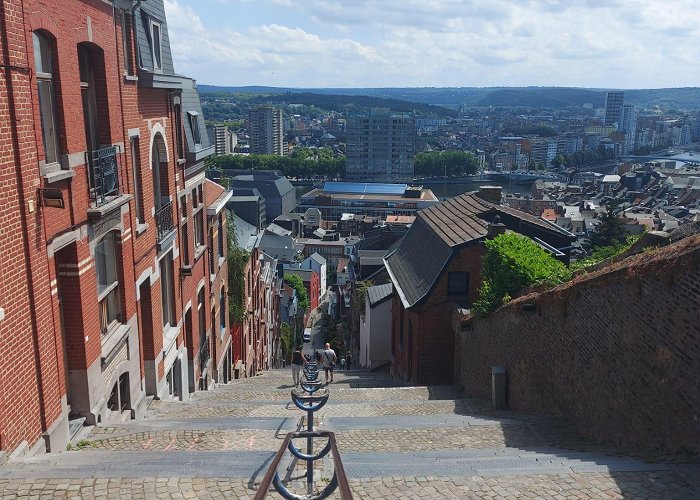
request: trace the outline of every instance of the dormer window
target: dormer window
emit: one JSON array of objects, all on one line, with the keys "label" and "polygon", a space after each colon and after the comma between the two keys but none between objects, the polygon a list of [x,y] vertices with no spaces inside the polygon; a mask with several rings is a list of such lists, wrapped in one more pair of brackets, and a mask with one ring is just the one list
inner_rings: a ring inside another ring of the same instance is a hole
[{"label": "dormer window", "polygon": [[196,146],[201,146],[201,140],[199,127],[198,122],[198,118],[199,114],[195,111],[187,111],[189,122],[193,137],[194,142]]},{"label": "dormer window", "polygon": [[151,22],[151,35],[153,54],[153,60],[154,70],[158,71],[162,71],[162,24],[152,21]]}]

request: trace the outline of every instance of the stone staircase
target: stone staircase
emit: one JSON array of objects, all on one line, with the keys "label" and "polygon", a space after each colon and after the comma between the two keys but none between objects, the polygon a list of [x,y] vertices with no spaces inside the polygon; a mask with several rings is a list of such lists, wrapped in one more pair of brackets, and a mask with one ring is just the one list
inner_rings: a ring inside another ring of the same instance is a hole
[{"label": "stone staircase", "polygon": [[[650,464],[583,440],[562,420],[518,412],[492,410],[486,402],[464,398],[459,388],[448,386],[406,387],[383,372],[355,370],[336,373],[329,403],[317,413],[316,428],[334,431],[355,498],[528,498],[555,497],[616,498],[643,496],[691,498],[700,496],[690,477],[700,477],[698,465]],[[153,401],[145,419],[96,426],[80,451],[20,459],[0,467],[0,495],[69,495],[112,498],[193,497],[252,497],[284,435],[299,427],[301,412],[290,402],[291,370],[271,370],[263,375],[218,386],[214,391],[196,393],[188,402]]]}]

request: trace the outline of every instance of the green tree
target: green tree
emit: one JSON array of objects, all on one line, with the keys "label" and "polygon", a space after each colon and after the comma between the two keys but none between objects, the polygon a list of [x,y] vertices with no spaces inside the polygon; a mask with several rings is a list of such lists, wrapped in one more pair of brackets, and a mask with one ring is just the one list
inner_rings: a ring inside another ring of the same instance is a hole
[{"label": "green tree", "polygon": [[308,310],[310,304],[309,300],[308,293],[301,278],[299,276],[291,274],[284,274],[284,282],[296,290],[298,305],[299,308],[304,311]]},{"label": "green tree", "polygon": [[229,315],[231,324],[241,324],[246,315],[245,300],[245,268],[251,255],[239,246],[235,233],[235,227],[232,218],[228,216],[227,221],[227,252],[228,274],[229,304]]},{"label": "green tree", "polygon": [[526,287],[539,284],[555,285],[571,279],[572,273],[565,265],[555,259],[532,240],[516,233],[502,233],[491,240],[485,240],[486,252],[482,264],[482,285],[480,289],[480,297],[474,304],[474,310],[481,314],[486,314],[497,309],[522,291]]},{"label": "green tree", "polygon": [[591,234],[587,245],[587,249],[592,252],[599,248],[618,245],[626,241],[628,234],[625,228],[624,223],[617,213],[613,205],[609,204],[606,208],[605,212],[599,216],[599,222],[595,227]]},{"label": "green tree", "polygon": [[295,341],[293,331],[289,324],[283,322],[280,327],[280,334],[282,351],[284,359],[288,359],[295,347]]},{"label": "green tree", "polygon": [[428,177],[437,177],[445,175],[464,175],[476,173],[478,170],[478,159],[472,153],[463,151],[450,150],[446,151],[422,152],[414,156],[414,171],[417,176]]}]

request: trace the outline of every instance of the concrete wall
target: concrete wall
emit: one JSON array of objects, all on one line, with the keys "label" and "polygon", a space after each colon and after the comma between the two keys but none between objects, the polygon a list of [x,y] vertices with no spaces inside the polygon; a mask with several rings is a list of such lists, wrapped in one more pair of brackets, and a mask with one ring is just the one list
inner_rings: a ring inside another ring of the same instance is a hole
[{"label": "concrete wall", "polygon": [[360,342],[359,367],[370,368],[375,367],[392,360],[391,354],[392,300],[388,299],[380,303],[373,307],[370,307],[368,298],[366,301],[366,313],[360,322]]},{"label": "concrete wall", "polygon": [[[468,396],[491,398],[491,366],[502,365],[508,370],[509,408],[565,415],[583,435],[599,440],[656,450],[700,450],[700,392],[698,388],[700,373],[700,234],[663,249],[638,255],[591,274],[580,276],[570,283],[540,294],[531,294],[513,301],[485,319],[455,317],[456,343],[455,369],[456,381],[464,387]],[[532,303],[535,313],[528,314],[522,307]]]}]

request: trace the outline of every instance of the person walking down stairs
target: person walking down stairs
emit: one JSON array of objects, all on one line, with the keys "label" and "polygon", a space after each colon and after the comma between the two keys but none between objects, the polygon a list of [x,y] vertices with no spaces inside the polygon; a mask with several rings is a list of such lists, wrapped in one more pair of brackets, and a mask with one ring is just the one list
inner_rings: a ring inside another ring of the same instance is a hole
[{"label": "person walking down stairs", "polygon": [[329,383],[329,374],[330,376],[330,382],[333,382],[333,372],[337,358],[335,351],[331,348],[329,343],[325,343],[325,349],[322,354],[322,357],[325,374],[326,383]]},{"label": "person walking down stairs", "polygon": [[297,346],[292,356],[292,370],[293,382],[295,387],[299,387],[300,382],[301,372],[302,366],[306,364],[306,359],[302,352],[302,346]]}]

